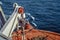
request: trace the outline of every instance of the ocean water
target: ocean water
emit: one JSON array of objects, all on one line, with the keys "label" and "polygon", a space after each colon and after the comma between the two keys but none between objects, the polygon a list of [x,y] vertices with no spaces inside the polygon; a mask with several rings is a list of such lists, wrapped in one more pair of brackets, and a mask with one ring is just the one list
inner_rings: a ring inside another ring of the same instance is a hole
[{"label": "ocean water", "polygon": [[25,11],[25,13],[30,13],[32,17],[33,15],[34,19],[32,22],[32,19],[29,19],[29,20],[33,26],[34,22],[36,25],[35,27],[41,30],[46,30],[60,33],[60,0],[0,0],[2,3],[2,7],[5,14],[6,15],[11,15],[13,11],[13,3],[15,3],[15,2],[24,7]]}]

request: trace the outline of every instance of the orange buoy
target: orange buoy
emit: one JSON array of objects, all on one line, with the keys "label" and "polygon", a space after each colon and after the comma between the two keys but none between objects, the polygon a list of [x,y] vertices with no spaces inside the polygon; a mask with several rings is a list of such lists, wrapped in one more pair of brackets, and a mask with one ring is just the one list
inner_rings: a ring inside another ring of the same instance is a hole
[{"label": "orange buoy", "polygon": [[19,14],[23,14],[24,13],[24,9],[25,8],[22,7],[18,8],[18,12]]}]

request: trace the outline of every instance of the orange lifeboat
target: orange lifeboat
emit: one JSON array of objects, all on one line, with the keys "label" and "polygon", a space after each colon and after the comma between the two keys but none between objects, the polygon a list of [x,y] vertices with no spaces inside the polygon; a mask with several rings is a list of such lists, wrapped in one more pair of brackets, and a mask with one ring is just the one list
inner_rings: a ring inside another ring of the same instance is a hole
[{"label": "orange lifeboat", "polygon": [[13,32],[12,35],[12,40],[18,40],[18,37],[16,32]]},{"label": "orange lifeboat", "polygon": [[[50,31],[38,30],[38,29],[34,29],[32,25],[30,25],[29,23],[27,23],[22,26],[23,28],[20,28],[20,30],[18,30],[12,33],[12,40],[60,40],[60,34],[59,33],[51,32]],[[22,7],[18,9],[18,13],[21,13],[22,14],[24,13],[24,9]],[[22,20],[21,21],[18,21],[23,24],[22,22],[23,22]],[[23,27],[24,25],[25,27]],[[24,19],[23,19],[24,20]],[[24,28],[24,29],[23,28]],[[21,30],[22,29],[22,30]]]},{"label": "orange lifeboat", "polygon": [[[29,24],[26,24],[24,32],[25,32],[25,39],[28,40],[60,40],[60,34],[53,32],[46,31],[42,30],[35,29]],[[13,37],[12,35],[12,40],[22,40],[22,30],[18,30],[18,31],[12,33]],[[31,29],[32,27],[33,29]],[[28,29],[30,30],[27,30]]]}]

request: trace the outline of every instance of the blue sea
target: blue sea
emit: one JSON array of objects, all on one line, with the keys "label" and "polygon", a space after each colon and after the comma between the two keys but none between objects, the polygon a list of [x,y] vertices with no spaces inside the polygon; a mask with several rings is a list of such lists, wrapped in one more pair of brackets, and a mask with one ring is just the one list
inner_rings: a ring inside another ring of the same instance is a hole
[{"label": "blue sea", "polygon": [[[60,0],[0,0],[1,3],[2,1],[2,7],[5,14],[5,15],[11,15],[13,12],[13,5],[14,3],[18,3],[20,5],[24,7],[25,11],[25,13],[30,13],[31,16],[35,18],[34,19],[32,22],[32,19],[29,19],[29,20],[32,25],[41,30],[46,30],[60,33]],[[8,17],[9,16],[7,16],[7,17]],[[34,25],[34,24],[35,24],[36,25]]]}]

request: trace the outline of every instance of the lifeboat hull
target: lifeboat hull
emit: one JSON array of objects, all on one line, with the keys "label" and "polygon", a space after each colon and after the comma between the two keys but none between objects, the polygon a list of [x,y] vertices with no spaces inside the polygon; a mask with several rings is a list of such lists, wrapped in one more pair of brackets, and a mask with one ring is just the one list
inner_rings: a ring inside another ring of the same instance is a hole
[{"label": "lifeboat hull", "polygon": [[[60,40],[60,34],[54,32],[46,31],[45,30],[38,30],[38,29],[34,29],[34,28],[33,29],[26,29],[24,31],[25,32],[25,35],[24,35],[25,36],[24,38],[25,38],[25,40]],[[12,34],[12,40],[22,40],[22,36],[23,34],[22,34],[22,30],[17,30],[15,33],[13,32],[13,34]],[[31,26],[31,25],[30,25]],[[15,35],[14,35],[15,34]]]}]

